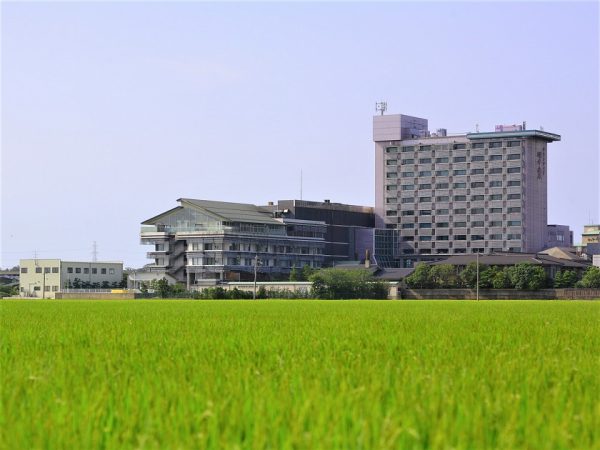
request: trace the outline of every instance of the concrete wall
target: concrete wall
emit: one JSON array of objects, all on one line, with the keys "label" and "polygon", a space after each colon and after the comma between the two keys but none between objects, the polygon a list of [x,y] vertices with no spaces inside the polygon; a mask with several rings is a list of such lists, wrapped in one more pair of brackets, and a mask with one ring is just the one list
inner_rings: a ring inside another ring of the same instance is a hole
[{"label": "concrete wall", "polygon": [[[566,300],[570,299],[593,300],[591,299],[600,300],[600,289],[585,289],[570,288],[566,289],[546,289],[535,291],[525,291],[509,289],[487,290],[479,290],[479,298],[483,300],[538,299],[543,300],[547,299]],[[402,299],[476,299],[476,291],[469,289],[402,289],[400,295]]]},{"label": "concrete wall", "polygon": [[542,251],[546,245],[547,221],[547,143],[540,139],[527,139],[525,154],[525,162],[523,166],[522,171],[524,189],[523,233],[524,243],[522,252],[535,252]]},{"label": "concrete wall", "polygon": [[140,295],[132,292],[126,293],[62,293],[60,292],[55,294],[55,299],[78,299],[101,300],[112,300],[133,299],[140,298]]}]

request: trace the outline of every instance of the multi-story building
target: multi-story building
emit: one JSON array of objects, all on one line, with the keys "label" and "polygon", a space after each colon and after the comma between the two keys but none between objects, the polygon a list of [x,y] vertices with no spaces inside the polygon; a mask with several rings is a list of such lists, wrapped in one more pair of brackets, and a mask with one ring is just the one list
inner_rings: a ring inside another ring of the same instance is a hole
[{"label": "multi-story building", "polygon": [[181,198],[180,205],[143,222],[141,232],[141,243],[155,246],[147,255],[154,262],[145,268],[169,275],[180,282],[185,282],[188,289],[207,280],[245,281],[253,279],[255,269],[259,279],[281,278],[290,273],[292,267],[300,268],[306,266],[318,268],[323,266],[326,227],[324,222],[303,220],[275,216],[271,211],[254,205]]},{"label": "multi-story building", "polygon": [[121,284],[123,279],[123,262],[98,262],[64,261],[57,259],[21,259],[20,264],[20,275],[19,279],[21,296],[48,298],[54,298],[55,294],[65,289],[85,286],[89,288],[104,288],[115,287]]},{"label": "multi-story building", "polygon": [[573,233],[567,225],[560,225],[552,224],[547,226],[546,248],[559,247],[569,247],[573,246]]},{"label": "multi-story building", "polygon": [[302,226],[300,222],[296,226],[294,221],[317,221],[325,223],[325,244],[323,253],[325,266],[330,266],[339,262],[363,260],[368,250],[370,256],[373,256],[373,248],[374,211],[372,207],[333,203],[329,199],[320,202],[301,200],[279,200],[276,204],[271,202],[264,208],[273,212],[275,216],[283,218],[286,222],[288,235],[297,235]]},{"label": "multi-story building", "polygon": [[600,225],[584,225],[584,229],[582,234],[581,251],[585,254],[589,256],[590,258],[594,255],[600,255]]},{"label": "multi-story building", "polygon": [[496,131],[449,135],[444,128],[430,134],[427,119],[401,115],[374,116],[373,129],[376,158],[376,227],[394,230],[398,241],[394,256],[402,266],[412,266],[415,261],[436,259],[447,255],[470,253],[490,253],[494,251],[537,252],[545,248],[547,233],[547,143],[560,140],[559,135],[539,130],[527,130],[525,124],[516,126],[497,126]]}]

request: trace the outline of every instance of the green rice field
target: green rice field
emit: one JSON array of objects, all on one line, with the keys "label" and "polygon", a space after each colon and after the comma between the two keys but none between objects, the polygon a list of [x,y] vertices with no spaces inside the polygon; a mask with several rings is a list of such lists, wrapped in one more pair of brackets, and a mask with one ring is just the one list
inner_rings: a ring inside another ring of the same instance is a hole
[{"label": "green rice field", "polygon": [[600,449],[600,302],[566,301],[264,301],[67,301],[36,301],[0,300],[0,449],[438,449]]}]

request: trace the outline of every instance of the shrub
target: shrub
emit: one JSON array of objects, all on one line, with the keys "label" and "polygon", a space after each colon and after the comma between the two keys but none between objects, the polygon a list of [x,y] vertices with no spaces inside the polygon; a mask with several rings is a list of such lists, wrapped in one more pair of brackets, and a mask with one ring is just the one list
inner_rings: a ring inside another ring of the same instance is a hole
[{"label": "shrub", "polygon": [[587,269],[582,278],[580,283],[581,287],[588,288],[600,288],[600,267],[592,266]]},{"label": "shrub", "polygon": [[419,263],[411,275],[405,278],[405,281],[408,287],[413,288],[423,289],[432,287],[431,279],[430,274],[430,266],[424,263]]},{"label": "shrub", "polygon": [[520,263],[509,268],[509,276],[512,284],[514,285],[515,289],[526,290],[537,290],[545,286],[546,280],[546,273],[542,267],[533,265],[529,263]]},{"label": "shrub", "polygon": [[312,283],[312,293],[315,298],[328,299],[350,299],[355,298],[378,299],[387,298],[388,292],[388,285],[384,282],[376,281],[368,271],[361,269],[349,270],[333,269],[324,269],[312,275],[310,279]]}]

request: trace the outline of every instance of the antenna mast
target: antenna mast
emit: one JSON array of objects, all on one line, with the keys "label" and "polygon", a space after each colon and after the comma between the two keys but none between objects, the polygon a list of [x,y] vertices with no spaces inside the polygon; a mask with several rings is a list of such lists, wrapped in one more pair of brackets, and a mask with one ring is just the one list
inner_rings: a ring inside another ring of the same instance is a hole
[{"label": "antenna mast", "polygon": [[384,115],[384,114],[387,109],[387,102],[383,101],[381,102],[377,102],[376,104],[376,108],[375,108],[377,112],[380,112],[380,115]]}]

